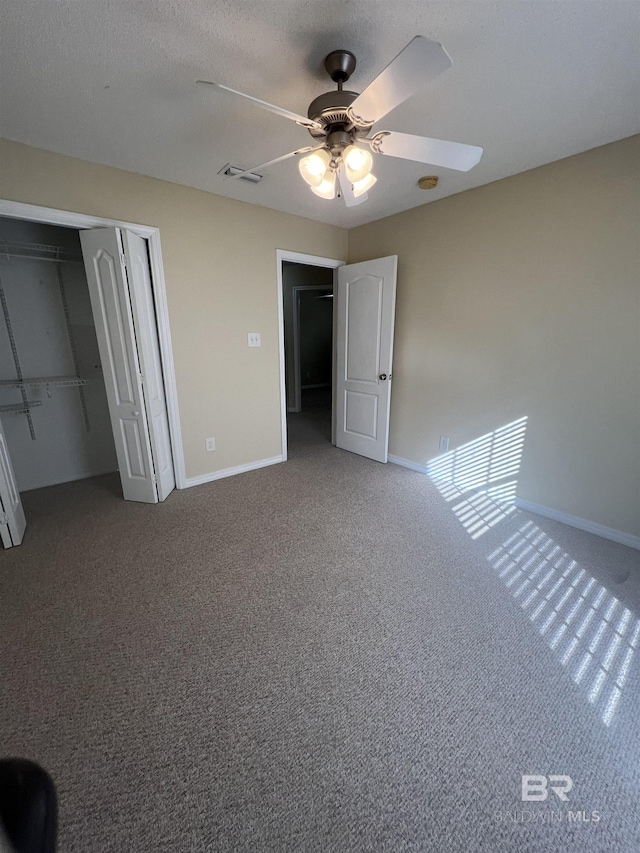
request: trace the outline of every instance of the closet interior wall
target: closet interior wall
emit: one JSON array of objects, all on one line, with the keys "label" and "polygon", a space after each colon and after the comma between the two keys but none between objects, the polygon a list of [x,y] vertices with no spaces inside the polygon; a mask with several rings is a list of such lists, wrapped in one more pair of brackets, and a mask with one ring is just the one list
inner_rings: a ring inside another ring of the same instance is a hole
[{"label": "closet interior wall", "polygon": [[118,470],[93,317],[78,233],[75,229],[0,218],[0,414],[19,490],[24,491]]}]

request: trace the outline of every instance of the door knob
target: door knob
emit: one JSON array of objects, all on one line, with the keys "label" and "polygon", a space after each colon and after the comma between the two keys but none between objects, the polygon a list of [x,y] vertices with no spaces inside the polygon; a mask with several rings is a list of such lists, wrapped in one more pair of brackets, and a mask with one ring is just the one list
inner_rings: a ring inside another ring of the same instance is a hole
[{"label": "door knob", "polygon": [[133,414],[134,417],[138,417],[140,414],[140,412],[136,410],[134,410],[132,414]]},{"label": "door knob", "polygon": [[383,381],[387,379],[387,375],[383,373],[379,375],[379,379]]}]

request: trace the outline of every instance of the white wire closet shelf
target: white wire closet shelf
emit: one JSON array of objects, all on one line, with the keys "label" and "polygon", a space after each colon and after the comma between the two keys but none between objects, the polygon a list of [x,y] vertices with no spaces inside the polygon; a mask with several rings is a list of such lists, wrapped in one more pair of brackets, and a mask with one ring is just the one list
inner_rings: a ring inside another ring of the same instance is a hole
[{"label": "white wire closet shelf", "polygon": [[43,260],[55,263],[57,283],[69,342],[70,352],[73,364],[74,374],[32,377],[24,377],[4,289],[0,280],[0,302],[9,340],[16,378],[0,380],[0,388],[19,390],[22,399],[21,403],[3,404],[0,410],[4,412],[13,412],[26,416],[31,439],[36,440],[35,426],[31,414],[32,409],[43,406],[42,401],[28,401],[27,389],[44,388],[48,397],[52,397],[51,388],[73,387],[77,388],[86,430],[90,431],[89,417],[83,387],[89,380],[80,377],[80,366],[77,355],[62,268],[63,263],[82,262],[82,257],[61,246],[40,243],[0,240],[0,259],[11,265],[11,258],[22,260]]},{"label": "white wire closet shelf", "polygon": [[0,380],[0,387],[13,388],[21,389],[27,387],[47,386],[68,387],[74,387],[86,385],[89,380],[76,376],[50,376],[45,377],[14,379]]},{"label": "white wire closet shelf", "polygon": [[0,413],[12,413],[24,414],[34,408],[42,407],[42,401],[27,401],[24,403],[20,403],[0,406]]},{"label": "white wire closet shelf", "polygon": [[59,246],[44,244],[14,241],[0,240],[0,259],[5,258],[14,258],[28,260],[50,261],[57,263],[82,263],[82,257]]}]

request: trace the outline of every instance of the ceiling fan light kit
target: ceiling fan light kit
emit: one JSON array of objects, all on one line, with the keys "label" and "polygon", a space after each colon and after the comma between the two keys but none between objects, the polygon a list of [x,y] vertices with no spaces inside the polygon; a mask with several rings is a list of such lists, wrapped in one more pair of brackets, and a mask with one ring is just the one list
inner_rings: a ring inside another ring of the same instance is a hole
[{"label": "ceiling fan light kit", "polygon": [[313,100],[309,107],[307,118],[224,86],[206,81],[198,81],[246,99],[259,107],[288,119],[307,129],[316,144],[289,153],[261,165],[226,177],[231,180],[239,179],[287,159],[305,154],[298,164],[301,176],[315,194],[326,200],[341,196],[348,207],[366,201],[368,191],[377,181],[372,172],[375,155],[385,155],[462,171],[467,171],[479,162],[483,152],[480,147],[390,131],[371,132],[374,124],[422,88],[427,82],[448,69],[453,64],[442,44],[417,35],[361,93],[343,90],[343,86],[357,66],[354,54],[346,50],[334,50],[325,59],[326,72],[337,85],[337,91],[326,92]]},{"label": "ceiling fan light kit", "polygon": [[366,177],[359,181],[353,183],[353,191],[354,197],[358,198],[367,193],[368,190],[377,182],[377,178],[370,172]]},{"label": "ceiling fan light kit", "polygon": [[317,186],[311,186],[311,190],[318,196],[325,199],[334,199],[336,192],[336,171],[334,170],[328,169],[322,179],[321,183]]},{"label": "ceiling fan light kit", "polygon": [[349,144],[343,153],[345,166],[345,172],[349,180],[354,184],[363,180],[370,174],[373,164],[373,159],[370,151],[358,147],[353,144]]},{"label": "ceiling fan light kit", "polygon": [[299,171],[304,180],[312,187],[319,187],[323,180],[332,160],[331,155],[327,149],[321,149],[306,156],[299,161]]}]

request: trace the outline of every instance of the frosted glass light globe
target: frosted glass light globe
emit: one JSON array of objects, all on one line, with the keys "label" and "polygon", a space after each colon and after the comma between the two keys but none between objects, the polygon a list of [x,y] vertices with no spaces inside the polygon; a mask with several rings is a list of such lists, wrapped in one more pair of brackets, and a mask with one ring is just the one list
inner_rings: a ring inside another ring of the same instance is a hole
[{"label": "frosted glass light globe", "polygon": [[335,197],[336,171],[327,171],[324,178],[318,186],[311,186],[312,191],[321,198],[328,199],[332,199]]},{"label": "frosted glass light globe", "polygon": [[371,153],[368,150],[360,148],[354,145],[350,145],[345,148],[343,155],[344,164],[347,177],[352,183],[356,183],[366,178],[371,171],[373,162]]},{"label": "frosted glass light globe", "polygon": [[377,178],[370,172],[367,176],[360,181],[353,183],[353,193],[356,198],[364,194],[377,182]]},{"label": "frosted glass light globe", "polygon": [[301,159],[298,164],[300,173],[304,180],[312,187],[318,187],[322,182],[328,167],[331,160],[331,154],[325,149],[321,149]]}]

